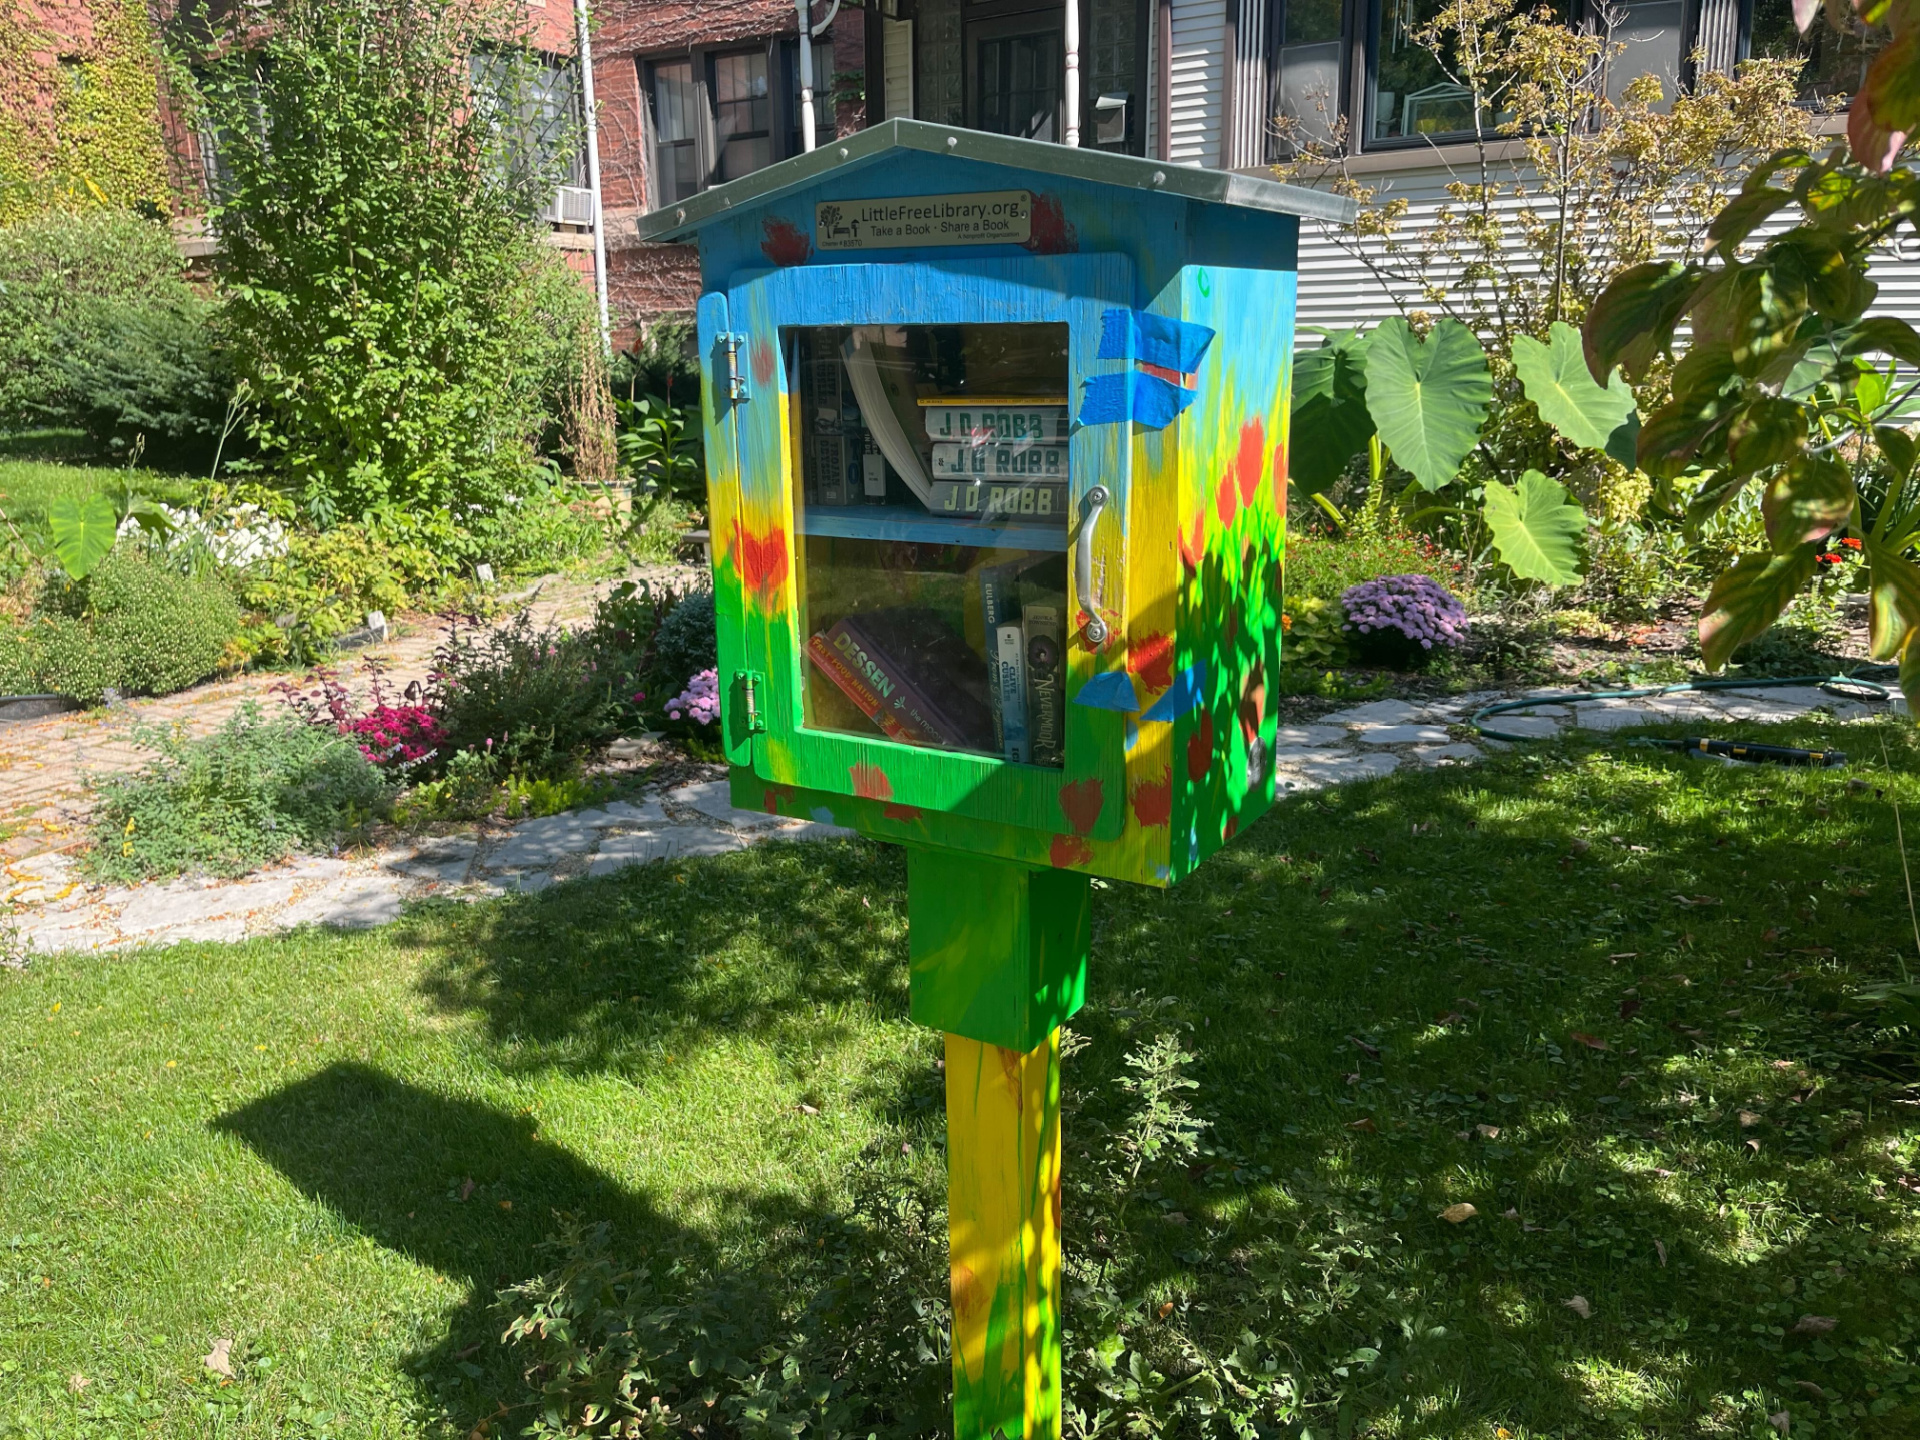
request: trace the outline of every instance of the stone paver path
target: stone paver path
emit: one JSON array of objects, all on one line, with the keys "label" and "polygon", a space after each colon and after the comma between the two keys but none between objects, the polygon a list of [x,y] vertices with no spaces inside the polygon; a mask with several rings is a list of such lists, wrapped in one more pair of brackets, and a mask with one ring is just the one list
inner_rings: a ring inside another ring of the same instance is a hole
[{"label": "stone paver path", "polygon": [[306,857],[229,882],[191,878],[131,887],[86,886],[70,857],[49,851],[4,867],[13,925],[28,951],[112,951],[191,940],[236,940],[316,924],[348,929],[370,928],[398,918],[405,903],[437,894],[471,900],[542,889],[578,877],[607,875],[627,866],[665,859],[723,854],[769,839],[807,840],[846,837],[852,831],[732,808],[725,779],[712,778],[599,808],[524,821],[503,836],[460,835],[428,840],[357,859]]},{"label": "stone paver path", "polygon": [[[136,724],[178,725],[196,737],[217,730],[243,703],[254,702],[269,714],[283,703],[274,690],[292,680],[304,690],[314,688],[311,678],[283,672],[247,674],[163,697],[0,726],[0,824],[16,832],[0,844],[0,862],[16,862],[42,852],[74,846],[80,841],[91,806],[88,779],[136,770],[152,757],[131,740]],[[385,683],[396,693],[426,675],[443,630],[431,617],[412,617],[404,632],[389,641],[343,655],[328,667],[363,701],[369,688],[362,661],[374,660],[386,669]],[[529,608],[537,625],[584,620],[597,597],[612,585],[548,579],[515,597]]]},{"label": "stone paver path", "polygon": [[[526,892],[661,859],[722,854],[768,839],[806,840],[845,837],[850,831],[733,808],[718,771],[711,778],[593,809],[521,822],[505,834],[435,838],[360,859],[306,858],[232,882],[184,880],[129,888],[85,887],[69,857],[53,850],[7,863],[0,900],[11,904],[13,927],[30,952],[69,950],[109,951],[189,940],[236,940],[312,924],[361,929],[396,919],[407,901],[437,894],[472,899]],[[1379,700],[1280,730],[1272,759],[1282,795],[1393,773],[1403,766],[1467,763],[1502,742],[1475,738],[1465,722],[1478,708],[1511,697],[1490,691],[1432,702]],[[1489,723],[1510,733],[1547,737],[1565,728],[1605,731],[1677,720],[1711,723],[1789,720],[1817,710],[1846,721],[1885,712],[1886,704],[1832,695],[1815,688],[1783,688],[1545,704],[1495,717]]]}]

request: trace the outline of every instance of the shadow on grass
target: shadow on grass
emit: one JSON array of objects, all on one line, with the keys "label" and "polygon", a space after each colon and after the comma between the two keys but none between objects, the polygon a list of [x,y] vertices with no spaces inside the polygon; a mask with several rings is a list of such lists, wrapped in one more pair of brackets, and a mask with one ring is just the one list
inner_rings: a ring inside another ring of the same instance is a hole
[{"label": "shadow on grass", "polygon": [[[1068,1346],[1139,1353],[1150,1378],[1133,1393],[1083,1358],[1070,1365],[1069,1396],[1090,1411],[1150,1414],[1168,1435],[1209,1434],[1201,1403],[1226,1405],[1270,1358],[1300,1395],[1296,1418],[1338,1434],[1635,1436],[1699,1431],[1746,1435],[1784,1409],[1796,1435],[1910,1436],[1920,1424],[1920,1292],[1912,1227],[1916,1097],[1870,1028],[1829,1017],[1828,991],[1885,974],[1907,919],[1888,805],[1848,775],[1709,767],[1638,751],[1605,756],[1573,749],[1507,757],[1467,771],[1407,774],[1283,805],[1178,891],[1099,891],[1086,1048],[1069,1063]],[[423,912],[410,937],[431,952],[427,993],[446,1010],[482,1017],[504,1069],[646,1077],[659,1055],[745,1032],[800,1052],[904,1021],[904,866],[880,845],[769,846],[713,862],[647,867],[493,908]],[[612,1222],[625,1247],[705,1246],[654,1207],[533,1137],[532,1126],[344,1067],[228,1118],[227,1127],[378,1239],[490,1288],[529,1273],[554,1208]],[[1136,1108],[1125,1057],[1162,1032],[1193,1050],[1207,1149],[1186,1165],[1149,1167],[1136,1186],[1098,1182]],[[870,1090],[895,1139],[933,1123],[922,1078],[875,1073]],[[789,1250],[771,1239],[733,1261],[773,1305],[805,1304]],[[455,1175],[520,1187],[511,1214],[446,1199]],[[847,1222],[818,1210],[756,1219],[768,1235]],[[1919,802],[1910,740],[1893,743],[1901,796]],[[1751,736],[1807,744],[1818,727],[1800,726]],[[474,1313],[451,1327],[463,1342],[486,1330]],[[1439,1211],[1463,1201],[1479,1214],[1454,1226]]]}]

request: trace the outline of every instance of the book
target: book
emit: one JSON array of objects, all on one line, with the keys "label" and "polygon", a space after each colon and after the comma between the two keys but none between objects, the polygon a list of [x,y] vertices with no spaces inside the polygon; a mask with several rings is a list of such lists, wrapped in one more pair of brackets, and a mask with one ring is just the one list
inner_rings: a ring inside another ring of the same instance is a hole
[{"label": "book", "polygon": [[1027,723],[1032,764],[1059,766],[1064,762],[1064,684],[1065,636],[1063,608],[1057,597],[1037,597],[1028,598],[1023,606],[1022,625],[1026,649],[1027,687]]},{"label": "book", "polygon": [[[1018,629],[1019,611],[1014,582],[1025,561],[981,566],[977,573],[980,596],[981,647],[987,655],[990,673],[988,695],[993,724],[995,750],[1005,754],[1006,738],[1003,720],[1003,692],[999,685],[1001,657],[997,647],[999,631],[1010,624]],[[1023,730],[1025,709],[1024,668],[1022,664],[1022,684],[1020,692],[1020,710]]]},{"label": "book", "polygon": [[909,718],[896,714],[871,684],[856,673],[827,633],[815,633],[808,642],[808,656],[813,665],[890,738],[904,742],[924,745],[938,743],[933,734],[915,729]]},{"label": "book", "polygon": [[1066,444],[1024,445],[990,444],[973,446],[951,443],[938,443],[933,446],[931,473],[934,479],[982,479],[991,480],[1046,479],[1064,483],[1069,473],[1069,448]]},{"label": "book", "polygon": [[838,506],[848,503],[844,437],[837,434],[815,436],[811,443],[814,461],[814,489],[818,504],[825,506]]},{"label": "book", "polygon": [[862,486],[863,498],[869,503],[884,503],[887,497],[887,463],[871,432],[863,432],[863,443],[860,457],[862,473]]},{"label": "book", "polygon": [[1010,762],[1027,763],[1032,759],[1026,712],[1026,645],[1023,624],[1017,622],[998,625],[994,631],[995,720],[1002,755]]},{"label": "book", "polygon": [[976,401],[956,401],[952,399],[922,399],[928,439],[935,443],[958,442],[974,445],[993,443],[1028,444],[1065,444],[1070,432],[1070,408],[1066,405],[984,397]]},{"label": "book", "polygon": [[969,482],[936,479],[932,484],[931,509],[933,514],[980,520],[1010,520],[1018,518],[1043,523],[1066,523],[1069,503],[1065,484],[1033,483],[998,484],[979,481]]},{"label": "book", "polygon": [[[993,727],[987,698],[986,669],[979,655],[930,608],[905,606],[844,616],[824,634],[825,645],[901,728],[898,737],[912,743],[993,752]],[[876,719],[891,735],[892,727]]]}]

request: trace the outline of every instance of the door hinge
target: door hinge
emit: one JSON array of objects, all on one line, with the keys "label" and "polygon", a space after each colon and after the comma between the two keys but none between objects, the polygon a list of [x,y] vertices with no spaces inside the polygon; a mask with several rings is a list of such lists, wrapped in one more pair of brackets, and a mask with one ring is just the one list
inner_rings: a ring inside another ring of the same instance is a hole
[{"label": "door hinge", "polygon": [[753,671],[738,671],[733,679],[741,697],[743,734],[765,733],[766,728],[765,719],[760,707],[760,688],[764,681],[764,677]]},{"label": "door hinge", "polygon": [[728,373],[728,398],[731,403],[745,402],[750,396],[747,372],[743,363],[744,354],[747,348],[747,338],[743,333],[729,332],[722,336],[722,345],[725,353]]}]

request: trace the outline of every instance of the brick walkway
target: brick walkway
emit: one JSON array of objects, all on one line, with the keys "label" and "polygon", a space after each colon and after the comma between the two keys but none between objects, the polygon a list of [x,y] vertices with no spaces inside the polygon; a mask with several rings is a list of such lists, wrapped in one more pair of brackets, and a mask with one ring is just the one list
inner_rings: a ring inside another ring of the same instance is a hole
[{"label": "brick walkway", "polygon": [[[0,726],[0,837],[0,864],[79,844],[91,806],[90,780],[137,769],[151,757],[131,739],[136,724],[178,725],[194,736],[215,732],[244,702],[253,701],[269,714],[284,703],[273,689],[292,680],[305,686],[311,677],[288,672],[246,674],[163,697]],[[331,666],[360,698],[368,691],[361,661],[371,659],[385,666],[387,682],[396,690],[425,677],[442,628],[433,615],[402,616],[390,641],[339,657]],[[597,597],[617,582],[588,583],[549,578],[520,593],[517,600],[528,605],[537,624],[583,621]],[[684,586],[693,571],[635,572],[672,578]]]}]

